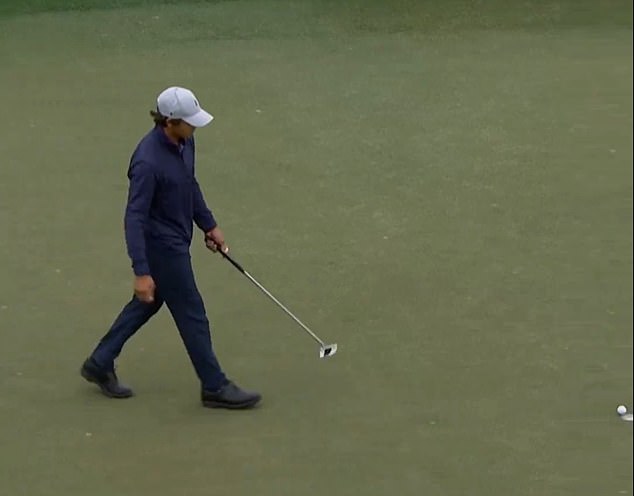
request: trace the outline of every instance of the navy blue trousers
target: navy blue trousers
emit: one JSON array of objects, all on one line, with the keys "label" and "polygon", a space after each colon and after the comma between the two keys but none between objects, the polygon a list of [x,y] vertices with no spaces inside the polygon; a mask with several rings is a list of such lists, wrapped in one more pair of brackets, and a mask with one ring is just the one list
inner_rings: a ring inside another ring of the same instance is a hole
[{"label": "navy blue trousers", "polygon": [[203,301],[196,285],[189,254],[168,253],[148,249],[148,260],[152,276],[156,285],[155,299],[153,303],[144,303],[134,297],[127,303],[110,328],[100,341],[92,354],[93,359],[99,367],[108,370],[113,370],[115,360],[121,352],[124,345],[165,303],[170,311],[195,370],[200,380],[203,389],[213,391],[225,383],[226,379],[212,347],[209,323]]}]

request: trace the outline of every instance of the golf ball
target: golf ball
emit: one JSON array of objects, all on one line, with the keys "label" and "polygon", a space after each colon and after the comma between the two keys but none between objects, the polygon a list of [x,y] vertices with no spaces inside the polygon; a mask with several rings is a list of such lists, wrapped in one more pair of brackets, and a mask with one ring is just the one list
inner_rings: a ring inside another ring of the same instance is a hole
[{"label": "golf ball", "polygon": [[617,412],[619,415],[623,415],[627,413],[627,409],[626,406],[622,405],[619,405],[617,408]]}]

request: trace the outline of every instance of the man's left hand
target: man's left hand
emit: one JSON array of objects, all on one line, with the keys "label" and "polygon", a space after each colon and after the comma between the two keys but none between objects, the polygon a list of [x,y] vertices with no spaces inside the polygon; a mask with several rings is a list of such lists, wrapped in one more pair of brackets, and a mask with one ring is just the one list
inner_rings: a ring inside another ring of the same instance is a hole
[{"label": "man's left hand", "polygon": [[220,250],[224,253],[228,253],[229,249],[225,242],[224,235],[219,227],[215,227],[206,233],[205,234],[205,243],[208,249],[209,249],[213,252]]}]

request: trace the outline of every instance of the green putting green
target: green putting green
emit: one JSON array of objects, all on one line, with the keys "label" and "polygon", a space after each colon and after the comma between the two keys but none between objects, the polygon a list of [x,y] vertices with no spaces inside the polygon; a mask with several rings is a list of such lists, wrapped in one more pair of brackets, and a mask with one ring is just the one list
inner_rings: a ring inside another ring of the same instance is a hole
[{"label": "green putting green", "polygon": [[[235,1],[199,2],[4,0],[0,6],[0,89],[3,120],[0,157],[0,494],[10,496],[113,496],[294,495],[369,496],[615,495],[632,493],[632,430],[614,411],[621,402],[632,406],[632,2],[615,0],[471,1]],[[233,379],[265,396],[260,408],[247,412],[209,411],[200,406],[196,378],[172,320],[165,308],[129,342],[118,364],[118,375],[137,392],[132,400],[109,401],[78,376],[81,363],[131,294],[131,272],[125,251],[122,222],[130,152],[152,123],[148,114],[159,91],[172,84],[190,87],[216,120],[197,134],[197,177],[238,261],[326,341],[340,344],[336,357],[320,361],[316,344],[222,258],[205,250],[198,232],[192,250],[199,288],[205,299],[220,360]]]}]

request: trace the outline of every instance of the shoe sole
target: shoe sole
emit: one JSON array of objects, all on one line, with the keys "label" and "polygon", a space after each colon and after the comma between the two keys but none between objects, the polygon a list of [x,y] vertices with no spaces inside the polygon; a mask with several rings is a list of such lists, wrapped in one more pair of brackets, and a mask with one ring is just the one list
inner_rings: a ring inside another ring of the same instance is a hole
[{"label": "shoe sole", "polygon": [[211,400],[203,401],[203,406],[209,408],[222,408],[234,410],[243,409],[248,409],[253,407],[257,405],[261,401],[260,397],[254,399],[247,402],[239,403],[230,403],[215,401]]},{"label": "shoe sole", "polygon": [[101,385],[97,379],[82,368],[80,371],[82,377],[87,381],[91,383],[96,384],[104,395],[110,398],[119,399],[123,399],[132,397],[133,393],[123,395],[119,395],[113,394]]}]

